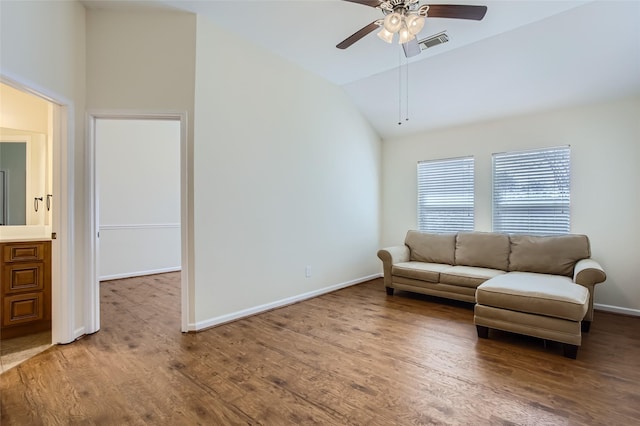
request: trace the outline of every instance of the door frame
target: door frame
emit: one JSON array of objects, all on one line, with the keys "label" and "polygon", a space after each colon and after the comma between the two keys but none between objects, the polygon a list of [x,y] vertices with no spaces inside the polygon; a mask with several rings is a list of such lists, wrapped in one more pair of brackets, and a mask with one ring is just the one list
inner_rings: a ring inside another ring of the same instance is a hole
[{"label": "door frame", "polygon": [[51,230],[58,236],[52,242],[51,276],[52,282],[52,343],[70,343],[87,332],[83,323],[75,329],[76,319],[75,243],[74,238],[75,210],[74,206],[75,188],[75,104],[70,100],[21,77],[2,73],[0,77],[0,82],[21,91],[42,98],[52,105],[51,124],[51,137],[53,141],[52,164],[52,189],[56,197],[52,214]]},{"label": "door frame", "polygon": [[96,120],[101,119],[130,120],[147,120],[180,121],[180,189],[181,263],[181,332],[188,332],[189,304],[189,283],[188,268],[189,262],[188,249],[189,245],[188,216],[189,195],[188,187],[187,138],[187,112],[163,111],[100,110],[87,112],[86,177],[87,203],[89,207],[87,217],[87,233],[89,252],[89,256],[87,264],[87,282],[89,283],[86,300],[87,324],[89,332],[97,332],[100,327],[100,304],[98,256],[99,252],[99,208],[97,172],[96,131]]}]

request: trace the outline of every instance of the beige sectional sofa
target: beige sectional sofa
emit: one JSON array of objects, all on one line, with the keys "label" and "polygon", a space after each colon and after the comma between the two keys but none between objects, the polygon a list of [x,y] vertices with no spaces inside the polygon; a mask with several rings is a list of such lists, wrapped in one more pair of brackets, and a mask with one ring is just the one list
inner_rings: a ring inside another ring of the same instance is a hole
[{"label": "beige sectional sofa", "polygon": [[588,331],[593,315],[593,297],[595,285],[605,280],[606,276],[601,266],[590,258],[590,244],[586,235],[571,235],[543,237],[476,232],[463,232],[455,234],[439,234],[408,231],[404,245],[378,250],[378,257],[383,261],[384,283],[388,295],[393,295],[396,289],[475,303],[474,319],[479,337],[487,338],[489,329],[494,328],[561,342],[565,344],[565,355],[574,359],[581,344],[581,331]]}]

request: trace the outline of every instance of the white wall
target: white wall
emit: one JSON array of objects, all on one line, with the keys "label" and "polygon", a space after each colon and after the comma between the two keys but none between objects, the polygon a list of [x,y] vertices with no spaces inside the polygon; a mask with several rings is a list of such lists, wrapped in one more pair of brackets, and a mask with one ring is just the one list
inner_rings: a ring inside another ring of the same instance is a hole
[{"label": "white wall", "polygon": [[[193,160],[193,134],[196,32],[196,15],[180,12],[145,10],[132,11],[98,10],[91,9],[87,13],[87,108],[91,111],[174,112],[187,114],[187,169],[191,175]],[[194,261],[190,258],[189,263],[181,265],[189,274],[188,286],[190,311],[193,311],[194,299],[192,270]],[[192,228],[184,227],[180,231],[189,235],[189,240],[193,241]],[[192,205],[183,219],[192,224]],[[193,181],[190,175],[188,193],[192,200]],[[194,252],[191,244],[187,252]]]},{"label": "white wall", "polygon": [[640,153],[640,97],[577,107],[434,131],[401,139],[383,141],[383,191],[382,242],[384,246],[402,243],[407,230],[417,228],[416,163],[422,160],[474,155],[476,164],[476,230],[491,231],[491,153],[565,145],[571,145],[572,174],[571,178],[572,232],[586,234],[590,237],[593,257],[601,263],[607,272],[607,281],[596,288],[595,301],[602,308],[640,315],[640,288],[637,284],[640,232],[638,217],[640,213],[640,169],[638,165]]},{"label": "white wall", "polygon": [[[0,75],[17,81],[66,103],[71,117],[68,139],[73,147],[74,156],[67,168],[74,173],[71,177],[75,182],[75,193],[69,194],[75,205],[73,226],[68,235],[74,238],[74,270],[69,271],[74,288],[69,290],[69,299],[73,308],[73,316],[69,317],[67,312],[56,312],[54,307],[54,325],[59,317],[65,330],[70,329],[77,335],[82,333],[85,321],[84,298],[84,259],[86,251],[84,244],[84,148],[85,74],[85,8],[76,1],[53,2],[47,1],[18,1],[2,0],[0,4]],[[62,255],[60,262],[69,262],[65,253],[60,253],[59,247],[65,247],[65,242],[57,239],[54,243],[54,257]],[[62,288],[54,288],[54,298],[58,295]],[[70,337],[66,330],[61,336],[66,339]],[[55,147],[57,154],[62,154],[59,147]],[[54,340],[58,335],[54,329]]]},{"label": "white wall", "polygon": [[180,122],[164,120],[128,120],[98,119],[95,126],[96,138],[98,194],[99,206],[99,276],[101,280],[135,276],[179,270],[181,261],[180,240]]},{"label": "white wall", "polygon": [[[375,255],[379,240],[379,190],[380,142],[372,129],[339,88],[223,31],[199,15],[197,29],[196,100],[194,160],[194,201],[196,318],[191,327],[201,328],[268,306],[367,278],[379,272],[379,262]],[[311,266],[311,278],[305,278],[305,266]]]},{"label": "white wall", "polygon": [[[187,230],[191,239],[189,272],[190,328],[205,326],[222,317],[370,276],[379,270],[375,256],[379,235],[379,140],[340,89],[233,37],[200,18],[196,19],[193,15],[169,12],[122,12],[90,9],[87,19],[87,103],[89,110],[186,110],[189,115],[189,181],[193,183],[192,229]],[[312,267],[312,278],[305,278],[305,266]],[[198,99],[194,118],[194,92]]]}]

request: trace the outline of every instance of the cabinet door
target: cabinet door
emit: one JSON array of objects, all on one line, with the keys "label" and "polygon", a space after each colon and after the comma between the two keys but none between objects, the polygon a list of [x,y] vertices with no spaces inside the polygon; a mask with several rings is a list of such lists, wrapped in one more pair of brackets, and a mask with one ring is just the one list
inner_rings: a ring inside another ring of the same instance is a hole
[{"label": "cabinet door", "polygon": [[4,262],[26,262],[41,261],[45,259],[46,255],[45,251],[46,249],[47,243],[43,242],[38,242],[34,243],[13,243],[4,245],[3,254],[3,258]]},{"label": "cabinet door", "polygon": [[42,320],[44,315],[43,308],[43,295],[41,291],[38,293],[27,293],[9,296],[5,296],[4,301],[2,320],[2,327],[13,325],[17,325]]},{"label": "cabinet door", "polygon": [[44,265],[41,261],[40,263],[25,263],[5,264],[2,269],[3,293],[7,295],[13,294],[18,292],[35,291],[42,291],[45,287],[45,282]]},{"label": "cabinet door", "polygon": [[51,244],[47,241],[31,241],[0,244],[0,339],[8,339],[51,329]]}]

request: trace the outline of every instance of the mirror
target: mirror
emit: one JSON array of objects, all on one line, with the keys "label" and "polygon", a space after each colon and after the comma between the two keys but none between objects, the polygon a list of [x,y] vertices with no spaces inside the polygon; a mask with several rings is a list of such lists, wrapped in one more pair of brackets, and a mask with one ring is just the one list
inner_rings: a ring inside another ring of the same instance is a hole
[{"label": "mirror", "polygon": [[0,142],[0,225],[7,225],[11,226],[26,225],[26,201],[27,187],[26,182],[27,172],[26,168],[27,164],[27,143],[26,142]]},{"label": "mirror", "polygon": [[45,135],[31,132],[26,132],[12,129],[0,128],[0,226],[45,225],[48,220],[46,201],[47,196],[45,179],[47,170],[47,151]]},{"label": "mirror", "polygon": [[55,107],[51,102],[28,92],[0,82],[0,225],[0,240],[28,238],[45,238],[51,235],[52,213],[56,204],[52,194],[53,185],[52,164],[53,143],[55,136],[53,122]]}]

